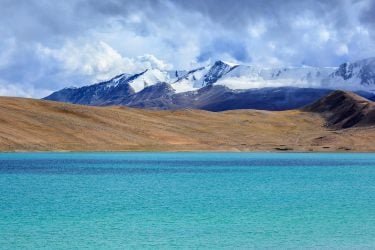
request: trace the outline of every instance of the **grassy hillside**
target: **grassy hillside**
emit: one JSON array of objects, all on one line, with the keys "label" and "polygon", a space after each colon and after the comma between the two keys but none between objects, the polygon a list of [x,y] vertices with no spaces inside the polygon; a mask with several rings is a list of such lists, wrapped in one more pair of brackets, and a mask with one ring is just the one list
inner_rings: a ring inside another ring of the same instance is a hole
[{"label": "grassy hillside", "polygon": [[325,120],[317,113],[294,110],[290,111],[275,112],[252,110],[239,110],[216,113],[197,110],[157,111],[134,109],[119,107],[93,107],[67,104],[63,103],[20,98],[0,97],[0,151],[151,151],[267,151],[271,150],[320,151],[375,151],[375,127],[354,128],[335,130],[324,128]]}]

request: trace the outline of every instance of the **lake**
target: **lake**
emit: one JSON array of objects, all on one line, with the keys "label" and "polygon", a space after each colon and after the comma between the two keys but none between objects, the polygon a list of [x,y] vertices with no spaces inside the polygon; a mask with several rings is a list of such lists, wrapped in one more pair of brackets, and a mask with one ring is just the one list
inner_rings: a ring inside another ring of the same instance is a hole
[{"label": "lake", "polygon": [[97,249],[152,248],[167,249],[172,248],[203,249],[294,248],[364,249],[375,248],[375,153],[369,153],[70,153],[1,153],[0,158],[0,249],[26,248],[31,249],[74,249],[78,248]]}]

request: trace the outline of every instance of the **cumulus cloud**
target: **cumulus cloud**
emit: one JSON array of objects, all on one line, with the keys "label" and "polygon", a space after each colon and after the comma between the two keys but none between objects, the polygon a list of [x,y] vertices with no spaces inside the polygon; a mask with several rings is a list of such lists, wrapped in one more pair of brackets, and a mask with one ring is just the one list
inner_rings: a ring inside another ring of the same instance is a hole
[{"label": "cumulus cloud", "polygon": [[141,68],[155,69],[166,70],[170,70],[174,67],[170,64],[166,63],[161,60],[150,54],[145,54],[147,55],[139,56],[137,57],[132,60],[134,64]]},{"label": "cumulus cloud", "polygon": [[[122,56],[119,52],[103,41],[87,43],[82,43],[82,41],[76,41],[75,43],[71,42],[66,43],[62,48],[52,48],[46,47],[40,44],[37,47],[37,55],[42,61],[49,62],[50,71],[58,73],[55,76],[61,79],[67,78],[72,80],[73,82],[75,78],[84,78],[86,82],[89,81],[102,81],[124,72],[131,73],[138,73],[145,70],[154,68],[162,70],[168,70],[172,69],[172,65],[164,62],[152,55],[148,54],[131,58]],[[82,82],[81,84],[77,82],[76,85],[85,84]]]},{"label": "cumulus cloud", "polygon": [[349,50],[346,44],[340,44],[336,49],[336,54],[340,56],[345,55],[347,55],[349,52]]},{"label": "cumulus cloud", "polygon": [[80,74],[102,78],[103,75],[108,77],[108,74],[112,74],[119,73],[118,70],[125,70],[126,63],[124,58],[116,51],[107,44],[103,42],[97,42],[78,45],[69,42],[59,49],[53,49],[39,45],[37,48],[37,53],[44,61],[52,60],[56,62],[57,66],[61,67],[62,71],[70,73]]},{"label": "cumulus cloud", "polygon": [[119,0],[72,0],[62,1],[34,0],[22,1],[0,0],[0,80],[0,94],[18,93],[18,95],[39,97],[48,92],[72,85],[78,86],[106,79],[123,72],[136,72],[149,68],[172,69],[184,69],[221,59],[242,63],[270,66],[277,65],[288,65],[335,66],[344,61],[355,60],[375,55],[375,16],[375,0],[287,0],[283,1],[275,0],[260,1],[256,0],[189,0],[145,0],[141,1]]},{"label": "cumulus cloud", "polygon": [[61,48],[56,49],[43,46],[40,43],[37,47],[37,54],[42,60],[49,61],[54,61],[56,67],[63,72],[67,74],[78,74],[92,77],[96,80],[102,80],[117,74],[124,72],[133,73],[137,73],[148,68],[156,68],[162,70],[168,70],[172,68],[172,65],[166,63],[152,55],[147,54],[133,58],[124,57],[117,51],[103,41],[98,42],[84,43],[79,42],[75,43],[69,42]]}]

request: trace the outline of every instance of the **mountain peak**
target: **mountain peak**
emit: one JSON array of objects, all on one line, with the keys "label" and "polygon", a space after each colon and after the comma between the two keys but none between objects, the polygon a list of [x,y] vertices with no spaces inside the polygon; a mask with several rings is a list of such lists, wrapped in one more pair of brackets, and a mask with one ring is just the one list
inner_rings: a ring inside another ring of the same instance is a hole
[{"label": "mountain peak", "polygon": [[238,65],[232,63],[228,63],[224,61],[220,60],[217,60],[212,66],[204,77],[203,83],[203,87],[206,86],[211,85],[216,82],[224,75],[231,71],[233,69],[237,67]]},{"label": "mountain peak", "polygon": [[213,65],[213,66],[217,65],[215,66],[226,65],[230,67],[234,67],[239,65],[237,64],[222,60],[217,60]]}]

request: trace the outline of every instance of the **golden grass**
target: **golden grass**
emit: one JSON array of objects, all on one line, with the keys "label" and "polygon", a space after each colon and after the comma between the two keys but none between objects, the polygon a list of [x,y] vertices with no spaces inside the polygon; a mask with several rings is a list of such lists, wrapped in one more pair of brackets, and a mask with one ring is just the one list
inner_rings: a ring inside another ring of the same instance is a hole
[{"label": "golden grass", "polygon": [[375,127],[340,130],[330,130],[324,127],[324,120],[317,114],[295,110],[289,111],[276,112],[253,110],[236,110],[217,113],[198,110],[156,111],[136,109],[121,107],[93,107],[30,99],[20,98],[0,97],[0,151],[270,151],[279,150],[308,151],[375,151]]}]

